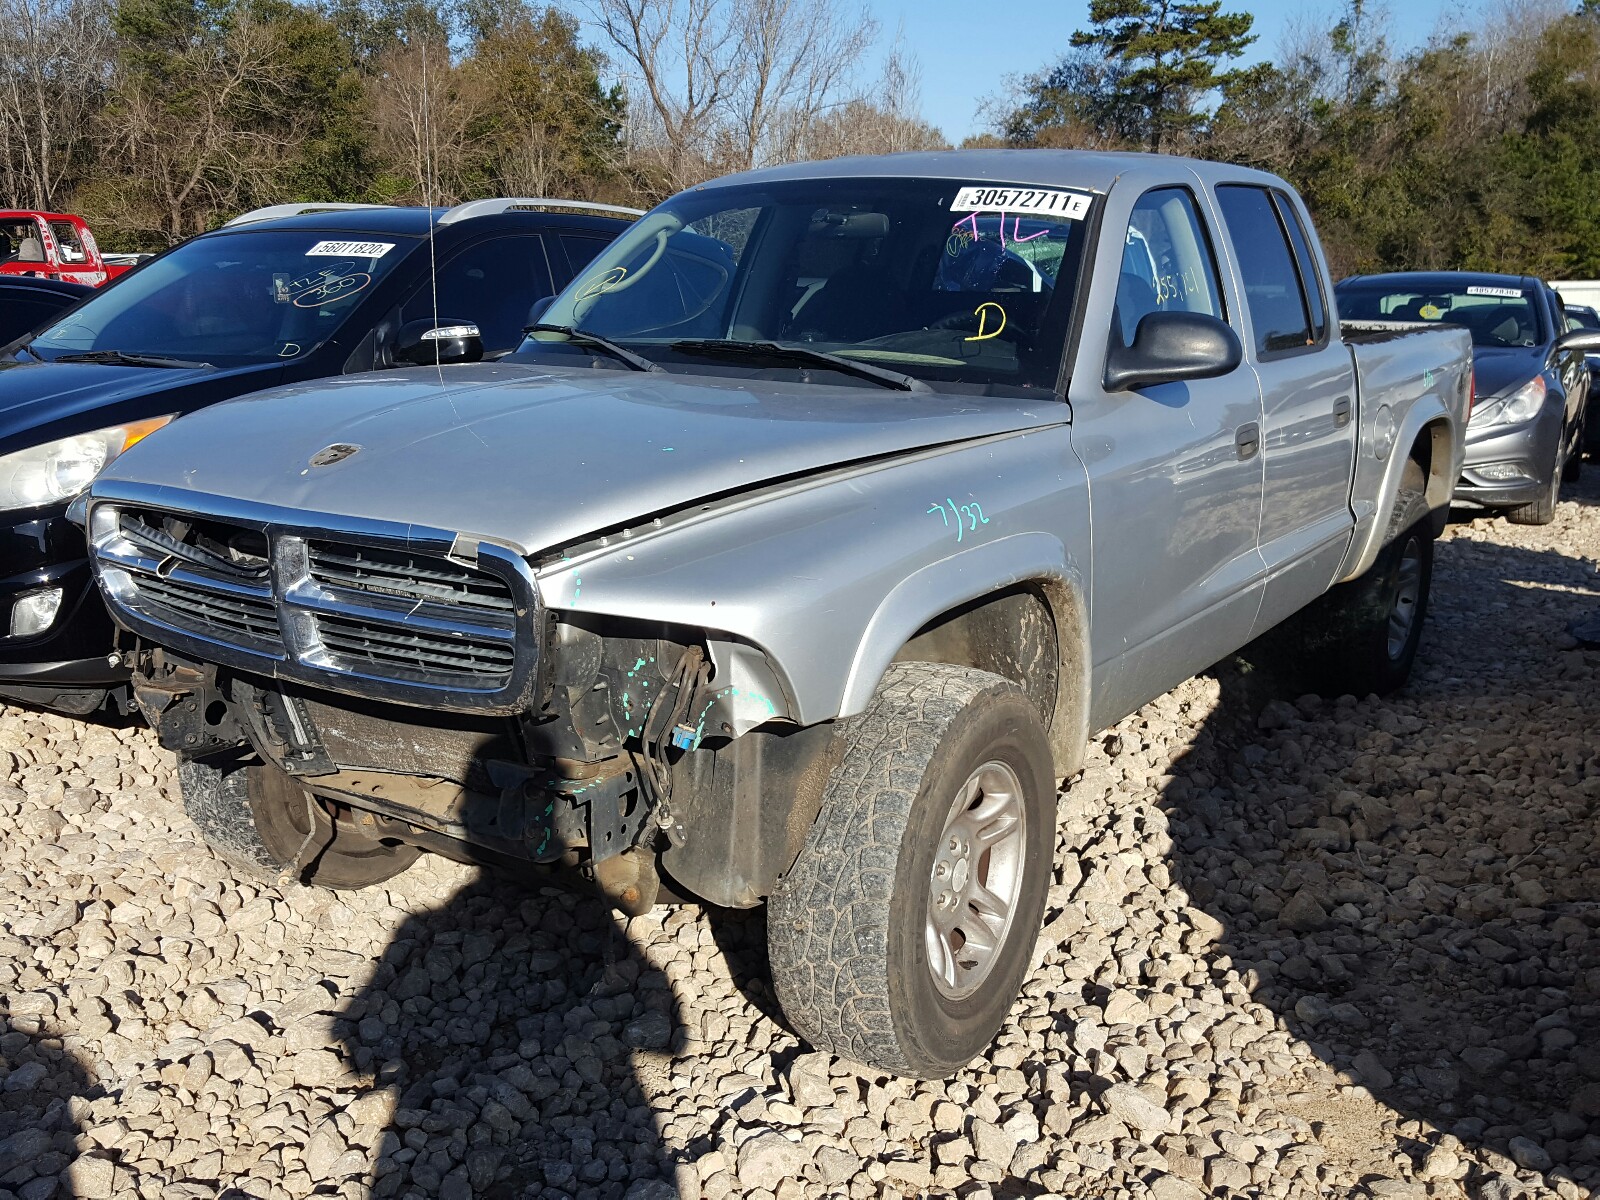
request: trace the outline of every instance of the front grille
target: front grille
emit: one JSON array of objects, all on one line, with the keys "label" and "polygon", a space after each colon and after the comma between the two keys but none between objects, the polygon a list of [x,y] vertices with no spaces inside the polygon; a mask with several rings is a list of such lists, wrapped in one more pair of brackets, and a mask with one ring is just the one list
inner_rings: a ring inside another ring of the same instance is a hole
[{"label": "front grille", "polygon": [[374,595],[451,605],[463,609],[509,612],[516,607],[509,585],[502,578],[435,556],[311,540],[307,546],[310,577],[323,585]]},{"label": "front grille", "polygon": [[464,631],[452,636],[391,625],[319,614],[316,620],[317,633],[327,651],[338,662],[361,671],[406,678],[418,672],[427,675],[459,675],[490,683],[508,679],[515,662],[515,651],[510,641],[492,639],[487,632],[474,636]]},{"label": "front grille", "polygon": [[195,520],[182,520],[167,514],[134,510],[120,512],[116,530],[131,552],[121,563],[128,570],[136,606],[162,622],[191,629],[211,640],[237,640],[252,648],[273,651],[281,644],[277,612],[266,567],[266,539],[256,532]]},{"label": "front grille", "polygon": [[448,556],[454,538],[434,537],[437,553],[415,547],[424,540],[408,527],[365,541],[328,535],[327,526],[305,534],[265,519],[258,525],[102,502],[90,515],[91,538],[100,574],[119,621],[157,641],[182,647],[185,634],[204,640],[195,650],[201,659],[262,671],[270,658],[272,674],[373,696],[464,710],[517,711],[531,695],[536,663],[537,597],[520,561],[494,547],[481,547],[476,566]]},{"label": "front grille", "polygon": [[197,585],[191,580],[178,580],[140,573],[136,585],[145,607],[160,619],[176,624],[191,625],[211,636],[236,634],[255,642],[271,642],[279,637],[277,611],[271,595],[255,596],[213,591]]}]

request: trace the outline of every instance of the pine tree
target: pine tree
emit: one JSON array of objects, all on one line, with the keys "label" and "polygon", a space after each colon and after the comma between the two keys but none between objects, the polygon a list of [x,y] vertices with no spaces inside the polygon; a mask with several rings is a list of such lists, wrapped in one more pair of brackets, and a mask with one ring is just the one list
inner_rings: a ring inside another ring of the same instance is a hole
[{"label": "pine tree", "polygon": [[1251,14],[1221,12],[1221,0],[1091,0],[1089,7],[1090,30],[1074,32],[1070,41],[1074,47],[1095,49],[1120,66],[1118,89],[1100,118],[1104,126],[1138,133],[1151,151],[1158,152],[1202,126],[1206,118],[1199,105],[1206,95],[1228,83],[1234,74],[1220,69],[1223,62],[1238,58],[1253,41]]}]

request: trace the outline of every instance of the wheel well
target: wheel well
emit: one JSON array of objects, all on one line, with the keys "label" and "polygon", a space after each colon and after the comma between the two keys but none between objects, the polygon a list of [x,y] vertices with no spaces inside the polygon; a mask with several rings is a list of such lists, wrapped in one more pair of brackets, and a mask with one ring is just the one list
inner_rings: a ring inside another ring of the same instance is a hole
[{"label": "wheel well", "polygon": [[1435,537],[1442,533],[1448,520],[1449,505],[1456,481],[1448,475],[1451,459],[1450,433],[1447,422],[1439,419],[1424,427],[1413,441],[1402,479],[1402,486],[1423,490],[1429,506]]},{"label": "wheel well", "polygon": [[1050,732],[1058,773],[1071,774],[1079,768],[1086,738],[1087,707],[1083,689],[1084,622],[1066,589],[1055,583],[1029,584],[982,596],[938,615],[919,629],[899,650],[894,661],[940,662],[991,671],[1018,684],[1035,704]]}]

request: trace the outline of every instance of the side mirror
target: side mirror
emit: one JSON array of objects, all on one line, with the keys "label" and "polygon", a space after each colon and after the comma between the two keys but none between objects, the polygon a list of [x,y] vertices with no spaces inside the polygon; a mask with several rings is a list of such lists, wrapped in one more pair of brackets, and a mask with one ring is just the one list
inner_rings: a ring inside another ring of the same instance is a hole
[{"label": "side mirror", "polygon": [[1159,310],[1143,317],[1137,326],[1132,346],[1124,346],[1114,336],[1106,360],[1105,389],[1114,392],[1161,383],[1217,377],[1238,368],[1243,358],[1242,345],[1233,330],[1221,319],[1203,314]]},{"label": "side mirror", "polygon": [[464,320],[441,317],[409,322],[398,331],[392,357],[397,363],[426,366],[441,364],[479,362],[484,354],[480,328],[475,324]]},{"label": "side mirror", "polygon": [[554,303],[556,298],[554,294],[537,299],[530,307],[525,325],[531,325],[539,323],[544,315]]},{"label": "side mirror", "polygon": [[1571,331],[1560,336],[1555,343],[1556,351],[1577,351],[1585,354],[1600,353],[1600,331],[1582,329]]}]

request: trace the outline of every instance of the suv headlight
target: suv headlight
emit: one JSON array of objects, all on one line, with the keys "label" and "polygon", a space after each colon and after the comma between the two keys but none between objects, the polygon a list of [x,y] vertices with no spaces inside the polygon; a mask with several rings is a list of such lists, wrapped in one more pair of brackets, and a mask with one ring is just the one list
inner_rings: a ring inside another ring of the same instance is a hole
[{"label": "suv headlight", "polygon": [[1537,415],[1544,402],[1547,392],[1547,383],[1542,373],[1507,395],[1492,400],[1475,408],[1469,420],[1469,425],[1476,427],[1517,424],[1531,419]]},{"label": "suv headlight", "polygon": [[0,511],[28,509],[68,500],[83,492],[105,464],[130,447],[171,421],[176,414],[106,428],[54,441],[0,457]]}]

